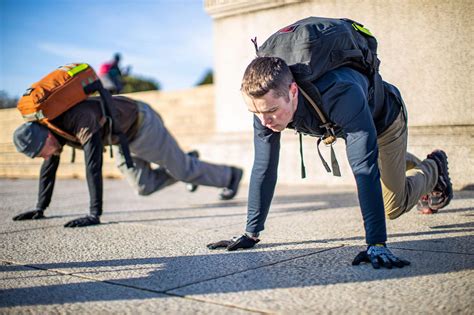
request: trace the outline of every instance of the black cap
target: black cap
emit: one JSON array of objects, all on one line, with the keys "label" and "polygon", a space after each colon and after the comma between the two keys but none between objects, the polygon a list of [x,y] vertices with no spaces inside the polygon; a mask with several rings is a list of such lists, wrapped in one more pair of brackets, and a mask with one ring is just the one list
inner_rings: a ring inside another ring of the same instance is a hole
[{"label": "black cap", "polygon": [[35,158],[41,151],[46,141],[49,132],[48,128],[35,122],[28,122],[23,124],[15,130],[13,138],[14,143],[18,152],[25,154],[31,158]]}]

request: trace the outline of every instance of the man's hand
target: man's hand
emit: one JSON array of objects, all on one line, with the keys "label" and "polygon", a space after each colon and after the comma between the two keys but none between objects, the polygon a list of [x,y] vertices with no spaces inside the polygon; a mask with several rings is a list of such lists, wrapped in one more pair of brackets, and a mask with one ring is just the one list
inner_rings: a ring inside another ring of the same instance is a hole
[{"label": "man's hand", "polygon": [[63,226],[66,227],[70,227],[74,228],[75,227],[83,227],[87,226],[100,224],[100,220],[98,216],[94,216],[90,215],[88,216],[72,220],[68,222]]},{"label": "man's hand", "polygon": [[376,244],[372,245],[369,245],[366,251],[360,252],[355,258],[352,263],[352,265],[358,265],[362,262],[370,262],[375,269],[379,269],[381,266],[390,269],[394,266],[401,268],[407,265],[411,265],[409,261],[401,259],[392,254],[385,244]]},{"label": "man's hand", "polygon": [[44,213],[43,215],[44,210],[42,209],[36,208],[36,209],[25,212],[13,217],[13,221],[29,220],[33,220],[40,219],[44,218]]},{"label": "man's hand", "polygon": [[229,251],[233,251],[242,248],[242,249],[251,248],[261,240],[254,238],[250,237],[245,234],[239,237],[235,237],[231,240],[224,240],[213,243],[208,244],[207,247],[210,249],[225,248]]}]

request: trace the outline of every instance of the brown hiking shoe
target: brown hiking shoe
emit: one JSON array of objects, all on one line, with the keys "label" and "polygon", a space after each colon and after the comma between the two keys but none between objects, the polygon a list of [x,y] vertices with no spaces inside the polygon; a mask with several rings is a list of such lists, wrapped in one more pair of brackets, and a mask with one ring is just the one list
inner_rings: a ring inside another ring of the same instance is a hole
[{"label": "brown hiking shoe", "polygon": [[429,195],[428,204],[429,208],[436,211],[445,207],[448,205],[453,197],[453,192],[451,180],[449,176],[447,156],[445,152],[441,150],[435,150],[426,157],[436,162],[438,169],[438,180],[433,190]]}]

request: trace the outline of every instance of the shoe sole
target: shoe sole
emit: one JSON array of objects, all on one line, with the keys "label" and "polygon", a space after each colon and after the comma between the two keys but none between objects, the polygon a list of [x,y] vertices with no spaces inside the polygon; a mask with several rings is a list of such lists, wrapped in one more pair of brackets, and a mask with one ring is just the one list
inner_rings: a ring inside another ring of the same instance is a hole
[{"label": "shoe sole", "polygon": [[434,214],[438,212],[438,210],[433,209],[429,207],[429,202],[425,200],[420,199],[416,207],[417,211],[421,214],[426,215]]},{"label": "shoe sole", "polygon": [[236,189],[232,191],[234,192],[233,195],[228,197],[223,197],[225,196],[221,195],[219,197],[220,200],[230,200],[234,198],[237,194],[239,189],[241,178],[242,180],[243,175],[243,171],[242,169],[238,169],[238,175]]},{"label": "shoe sole", "polygon": [[[434,205],[430,204],[430,208],[437,211],[445,207],[449,204],[453,197],[453,194],[452,183],[449,175],[448,162],[447,154],[442,150],[437,150],[430,154],[431,158],[431,159],[436,160],[435,161],[437,165],[441,164],[442,170],[445,175],[446,176],[443,176],[445,183],[447,192],[447,201],[446,203],[439,206]],[[437,157],[441,154],[441,159]],[[438,154],[434,155],[437,151]]]},{"label": "shoe sole", "polygon": [[435,214],[439,211],[438,210],[432,209],[428,207],[424,207],[422,208],[417,208],[418,212],[421,214],[426,215],[430,215]]}]

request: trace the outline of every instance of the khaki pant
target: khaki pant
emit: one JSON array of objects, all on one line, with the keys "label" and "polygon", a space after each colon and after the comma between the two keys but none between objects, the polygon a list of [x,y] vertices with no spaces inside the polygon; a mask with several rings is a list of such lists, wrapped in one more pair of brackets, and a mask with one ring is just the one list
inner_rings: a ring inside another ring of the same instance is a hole
[{"label": "khaki pant", "polygon": [[438,174],[437,164],[433,160],[427,159],[421,161],[415,156],[407,151],[407,126],[404,114],[402,110],[399,115],[389,128],[378,137],[379,156],[378,163],[381,175],[381,180],[385,212],[389,219],[394,219],[406,212],[410,211],[417,203],[420,197],[432,191],[437,182]]}]

